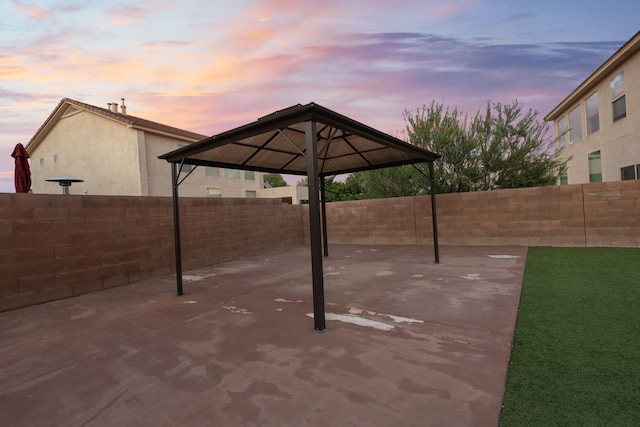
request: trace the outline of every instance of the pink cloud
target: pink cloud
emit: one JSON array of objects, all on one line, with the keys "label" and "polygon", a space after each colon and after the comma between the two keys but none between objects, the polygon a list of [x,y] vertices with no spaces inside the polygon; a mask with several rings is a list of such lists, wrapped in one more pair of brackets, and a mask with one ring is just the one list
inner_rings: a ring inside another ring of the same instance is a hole
[{"label": "pink cloud", "polygon": [[12,170],[2,170],[4,171],[0,171],[0,179],[3,179],[14,178],[14,171]]},{"label": "pink cloud", "polygon": [[42,102],[41,100],[30,100],[32,101],[27,101],[19,103],[15,103],[7,105],[0,105],[0,109],[3,110],[18,110],[27,108],[31,108],[35,106],[39,106],[43,103]]},{"label": "pink cloud", "polygon": [[430,17],[437,18],[449,18],[456,15],[460,13],[463,9],[460,5],[444,3],[439,4],[427,9],[427,12]]},{"label": "pink cloud", "polygon": [[181,41],[169,40],[167,41],[162,41],[146,42],[142,44],[138,45],[138,48],[143,49],[148,49],[154,51],[161,51],[167,49],[171,49],[188,47],[193,45],[195,43],[188,41]]},{"label": "pink cloud", "polygon": [[17,0],[11,0],[11,3],[19,10],[23,13],[30,17],[31,19],[42,20],[49,18],[50,14],[47,10],[35,4],[31,4],[23,3]]},{"label": "pink cloud", "polygon": [[457,0],[455,1],[450,1],[442,2],[444,1],[430,2],[436,4],[429,4],[426,8],[427,15],[431,18],[435,18],[446,19],[458,16],[469,11],[469,9],[479,5],[479,0]]},{"label": "pink cloud", "polygon": [[22,78],[27,70],[27,68],[16,65],[2,65],[0,68],[0,81],[5,80],[13,80],[18,77]]},{"label": "pink cloud", "polygon": [[262,54],[261,48],[277,49],[281,51],[285,51],[307,41],[328,36],[334,32],[330,30],[330,24],[338,24],[341,19],[345,20],[344,13],[345,7],[341,3],[328,0],[309,1],[289,0],[258,1],[220,26],[226,34],[225,45],[234,51],[254,52],[254,56]]},{"label": "pink cloud", "polygon": [[147,12],[144,8],[133,6],[125,6],[123,7],[115,8],[108,11],[107,14],[110,19],[108,26],[123,26],[132,24],[143,20],[147,13]]}]

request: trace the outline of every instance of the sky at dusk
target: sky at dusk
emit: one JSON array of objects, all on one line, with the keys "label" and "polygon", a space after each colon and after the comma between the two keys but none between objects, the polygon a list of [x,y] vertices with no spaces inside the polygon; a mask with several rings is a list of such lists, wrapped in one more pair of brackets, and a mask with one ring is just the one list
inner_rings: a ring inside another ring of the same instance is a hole
[{"label": "sky at dusk", "polygon": [[414,110],[435,100],[473,114],[488,101],[508,103],[516,99],[544,116],[639,30],[640,2],[636,0],[532,0],[233,0],[136,0],[1,0],[0,5],[0,154],[0,192],[14,192],[12,151],[17,142],[25,145],[64,97],[102,107],[125,98],[128,114],[210,136],[250,122],[264,115],[295,104],[314,102],[402,139],[405,126],[403,110]]}]

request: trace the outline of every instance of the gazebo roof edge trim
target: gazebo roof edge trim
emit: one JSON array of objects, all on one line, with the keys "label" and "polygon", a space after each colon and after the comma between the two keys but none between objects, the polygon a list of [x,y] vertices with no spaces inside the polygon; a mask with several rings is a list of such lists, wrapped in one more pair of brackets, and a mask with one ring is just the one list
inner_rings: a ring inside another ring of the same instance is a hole
[{"label": "gazebo roof edge trim", "polygon": [[281,129],[294,124],[306,121],[313,121],[338,127],[349,132],[394,149],[400,150],[421,158],[425,161],[434,161],[441,157],[440,155],[410,144],[314,103],[303,105],[298,105],[281,110],[263,117],[253,122],[210,137],[190,145],[159,156],[157,157],[172,163],[178,163],[184,159],[186,164],[188,157],[244,139],[276,129]]}]

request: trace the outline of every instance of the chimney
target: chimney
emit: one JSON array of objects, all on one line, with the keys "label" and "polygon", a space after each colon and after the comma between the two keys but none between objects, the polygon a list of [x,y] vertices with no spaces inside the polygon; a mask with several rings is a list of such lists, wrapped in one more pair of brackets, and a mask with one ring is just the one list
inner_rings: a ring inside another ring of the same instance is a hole
[{"label": "chimney", "polygon": [[125,98],[121,98],[122,103],[120,107],[121,107],[121,112],[122,114],[126,114]]},{"label": "chimney", "polygon": [[112,111],[117,113],[118,111],[118,106],[117,102],[113,102],[115,103],[112,103],[111,108]]},{"label": "chimney", "polygon": [[112,103],[108,102],[110,103],[107,103],[108,108],[107,108],[110,112],[112,109]]}]

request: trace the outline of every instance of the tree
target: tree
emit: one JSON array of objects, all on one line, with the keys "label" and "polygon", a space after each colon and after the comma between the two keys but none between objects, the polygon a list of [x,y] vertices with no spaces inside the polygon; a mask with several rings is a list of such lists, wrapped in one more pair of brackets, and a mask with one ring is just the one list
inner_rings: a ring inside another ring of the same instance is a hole
[{"label": "tree", "polygon": [[361,189],[361,194],[360,198],[366,199],[392,197],[398,197],[410,195],[419,195],[426,194],[429,187],[428,179],[422,175],[424,172],[418,164],[416,167],[410,166],[403,166],[359,172],[351,175],[358,184]]},{"label": "tree", "polygon": [[266,187],[268,183],[269,187],[282,187],[287,186],[287,184],[281,174],[273,173],[267,173],[263,176],[263,180]]},{"label": "tree", "polygon": [[[404,114],[409,140],[414,145],[441,154],[442,158],[435,163],[436,193],[460,192],[553,185],[564,168],[559,158],[559,151],[554,151],[554,140],[547,137],[550,125],[538,120],[538,112],[530,109],[524,113],[522,102],[514,101],[508,105],[488,102],[483,114],[479,110],[472,118],[456,108],[450,109],[435,101],[428,107],[424,106],[413,113],[406,110]],[[427,194],[429,190],[428,168],[426,164],[362,172],[357,175],[366,197],[388,197]]]},{"label": "tree", "polygon": [[357,179],[353,178],[353,175],[349,175],[345,182],[335,181],[335,176],[325,177],[325,194],[327,202],[337,201],[358,200],[362,195],[362,189]]},{"label": "tree", "polygon": [[485,115],[476,114],[471,126],[469,138],[474,139],[479,160],[475,174],[476,180],[472,189],[485,190],[504,188],[515,188],[554,185],[557,181],[558,172],[562,167],[558,151],[554,150],[555,140],[548,138],[549,125],[538,120],[538,112],[530,109],[523,113],[523,104],[516,101],[510,105],[494,104],[492,109],[488,103]]},{"label": "tree", "polygon": [[[334,176],[328,176],[324,177],[325,191],[326,202],[355,200],[362,199],[363,191],[357,178],[352,174],[347,177],[345,182],[336,181]],[[300,179],[297,184],[299,186],[304,186],[308,187],[308,178]]]},{"label": "tree", "polygon": [[347,177],[344,183],[345,191],[347,197],[342,200],[359,200],[364,198],[364,190],[361,185],[356,174],[351,174],[347,176]]}]

